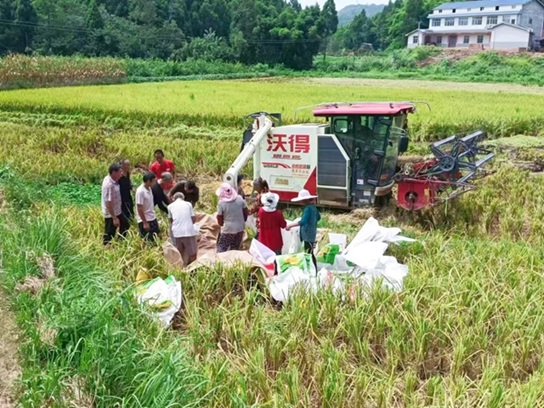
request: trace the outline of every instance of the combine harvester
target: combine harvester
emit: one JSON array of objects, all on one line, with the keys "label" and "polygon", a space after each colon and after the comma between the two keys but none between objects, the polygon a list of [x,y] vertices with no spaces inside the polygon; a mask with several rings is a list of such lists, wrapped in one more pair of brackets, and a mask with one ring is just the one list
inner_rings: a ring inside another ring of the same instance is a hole
[{"label": "combine harvester", "polygon": [[415,104],[406,102],[353,102],[321,104],[313,108],[313,116],[328,119],[326,124],[301,124],[281,126],[281,115],[262,112],[247,115],[255,120],[245,133],[241,152],[224,177],[224,181],[235,186],[238,174],[248,161],[253,157],[254,176],[266,179],[269,183],[271,190],[280,196],[280,202],[290,202],[303,187],[316,196],[318,206],[346,209],[385,204],[393,194],[393,187],[397,183],[397,205],[408,210],[419,210],[440,204],[474,188],[470,182],[482,175],[482,166],[493,158],[494,154],[478,147],[478,143],[485,137],[485,132],[479,131],[462,138],[454,136],[429,145],[434,158],[416,163],[408,163],[400,170],[398,166],[398,157],[408,149],[407,116],[416,111]]}]

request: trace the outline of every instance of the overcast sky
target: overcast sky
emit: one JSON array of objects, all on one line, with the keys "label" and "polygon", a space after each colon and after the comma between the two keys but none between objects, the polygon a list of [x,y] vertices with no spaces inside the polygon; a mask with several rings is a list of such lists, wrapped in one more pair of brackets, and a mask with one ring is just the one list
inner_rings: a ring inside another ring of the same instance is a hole
[{"label": "overcast sky", "polygon": [[[387,4],[388,0],[335,0],[337,11],[349,5],[354,4]],[[303,6],[314,5],[316,2],[322,6],[326,0],[299,0],[299,3],[303,5]]]}]

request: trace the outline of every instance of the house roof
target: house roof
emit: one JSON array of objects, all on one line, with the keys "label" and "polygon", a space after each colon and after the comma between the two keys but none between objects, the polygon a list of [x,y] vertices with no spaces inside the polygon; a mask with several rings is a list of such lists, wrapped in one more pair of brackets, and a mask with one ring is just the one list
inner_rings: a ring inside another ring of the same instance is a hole
[{"label": "house roof", "polygon": [[416,29],[409,32],[410,33],[405,34],[405,36],[409,36],[409,35],[420,31],[425,32],[425,29]]},{"label": "house roof", "polygon": [[462,9],[469,8],[490,7],[499,6],[524,5],[534,0],[479,0],[477,1],[466,1],[456,2],[444,3],[434,8],[433,10],[438,10],[440,9],[445,10],[457,8]]},{"label": "house roof", "polygon": [[[420,30],[425,34],[442,34],[447,35],[468,34],[473,33],[475,34],[490,33],[492,29],[484,28],[478,29],[474,29],[466,28],[468,29],[460,30],[462,29],[456,30],[448,30],[432,29],[428,29]],[[406,35],[410,35],[412,33],[410,33]]]},{"label": "house roof", "polygon": [[530,28],[529,28],[505,22],[501,22],[491,27],[492,30],[499,26],[505,25],[508,26],[524,31],[530,32],[534,31]]},{"label": "house roof", "polygon": [[466,12],[462,13],[448,14],[430,14],[426,17],[429,19],[456,18],[454,17],[478,17],[488,16],[511,15],[517,15],[521,13],[521,10],[512,10],[494,11],[496,10],[490,11],[479,11],[479,9],[476,11]]},{"label": "house roof", "polygon": [[380,103],[377,102],[373,103],[336,104],[329,105],[317,108],[312,111],[313,115],[319,117],[326,117],[340,115],[397,115],[400,113],[411,113],[415,111],[415,107],[412,103],[398,102],[382,102]]},{"label": "house roof", "polygon": [[488,33],[498,27],[503,25],[507,26],[524,31],[530,32],[534,31],[532,29],[509,23],[505,22],[501,22],[492,26],[485,26],[481,28],[472,28],[469,26],[464,26],[454,30],[450,29],[441,29],[439,28],[435,29],[431,28],[427,29],[417,29],[410,32],[404,36],[408,36],[416,32],[421,32],[425,34],[448,34],[453,35],[457,34],[482,33]]}]

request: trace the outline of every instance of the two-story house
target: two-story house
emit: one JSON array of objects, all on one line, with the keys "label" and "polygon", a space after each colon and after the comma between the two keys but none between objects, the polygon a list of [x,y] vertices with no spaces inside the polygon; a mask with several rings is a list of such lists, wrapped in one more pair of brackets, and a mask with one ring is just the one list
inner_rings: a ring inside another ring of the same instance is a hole
[{"label": "two-story house", "polygon": [[540,0],[482,0],[459,2],[445,3],[433,9],[432,13],[428,15],[429,23],[429,29],[418,29],[406,34],[408,49],[421,45],[435,45],[452,48],[471,48],[509,50],[521,50],[532,49],[544,40],[544,3]]}]

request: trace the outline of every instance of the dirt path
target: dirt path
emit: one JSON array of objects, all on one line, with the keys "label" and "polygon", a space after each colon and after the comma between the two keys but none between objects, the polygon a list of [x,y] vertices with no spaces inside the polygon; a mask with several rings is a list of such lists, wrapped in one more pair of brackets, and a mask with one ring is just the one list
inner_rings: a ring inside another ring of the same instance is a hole
[{"label": "dirt path", "polygon": [[20,368],[17,360],[18,338],[18,334],[13,313],[9,309],[3,290],[0,287],[0,380],[0,408],[11,408],[16,406],[15,402],[13,398],[13,388],[14,382],[20,373]]},{"label": "dirt path", "polygon": [[434,90],[453,90],[475,92],[517,93],[526,94],[544,95],[544,87],[534,86],[527,86],[518,84],[496,83],[469,83],[445,81],[414,80],[404,79],[400,80],[384,79],[368,79],[346,78],[308,78],[304,79],[295,79],[295,81],[304,81],[311,84],[322,84],[336,86],[382,87],[395,89],[402,88],[407,88],[411,89],[416,88]]}]

